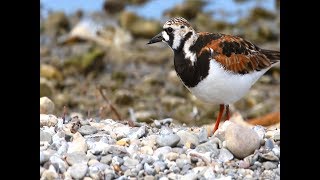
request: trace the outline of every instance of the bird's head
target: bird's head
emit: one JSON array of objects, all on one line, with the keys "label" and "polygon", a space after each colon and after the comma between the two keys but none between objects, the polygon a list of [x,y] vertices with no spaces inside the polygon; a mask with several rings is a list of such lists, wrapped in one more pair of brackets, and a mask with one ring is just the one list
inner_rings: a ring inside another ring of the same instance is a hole
[{"label": "bird's head", "polygon": [[186,42],[190,45],[194,43],[198,36],[197,35],[195,31],[191,26],[187,20],[181,17],[174,17],[176,18],[172,18],[166,22],[163,26],[163,30],[158,34],[151,39],[147,44],[151,44],[156,43],[162,41],[168,44],[173,50],[177,50],[182,49]]}]

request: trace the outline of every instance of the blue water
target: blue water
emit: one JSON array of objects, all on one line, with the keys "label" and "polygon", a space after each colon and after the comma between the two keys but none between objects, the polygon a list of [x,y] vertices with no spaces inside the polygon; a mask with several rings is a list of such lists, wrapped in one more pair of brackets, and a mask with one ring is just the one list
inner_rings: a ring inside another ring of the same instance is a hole
[{"label": "blue water", "polygon": [[[230,22],[235,22],[240,18],[246,16],[251,8],[259,6],[271,11],[275,11],[275,0],[250,0],[244,3],[236,3],[232,0],[213,0],[203,9],[206,11],[212,11],[215,19],[224,20]],[[86,12],[102,11],[102,5],[105,0],[40,0],[41,3],[46,10],[59,11],[63,11],[69,14],[79,9],[81,9]],[[136,7],[132,6],[128,7],[127,10],[135,12],[140,15],[151,19],[161,19],[163,11],[172,7],[184,1],[182,0],[151,0],[143,6]]]}]

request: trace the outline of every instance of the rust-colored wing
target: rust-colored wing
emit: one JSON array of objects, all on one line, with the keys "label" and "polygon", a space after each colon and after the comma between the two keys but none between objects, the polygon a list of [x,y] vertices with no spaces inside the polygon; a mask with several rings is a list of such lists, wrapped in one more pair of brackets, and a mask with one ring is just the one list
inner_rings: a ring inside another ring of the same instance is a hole
[{"label": "rust-colored wing", "polygon": [[258,47],[250,42],[247,41],[242,38],[235,36],[221,34],[203,33],[198,33],[200,41],[205,42],[204,48],[202,48],[198,54],[199,57],[205,50],[211,52],[212,58],[218,62],[226,69],[236,73],[243,74],[249,73],[256,70],[257,71],[266,68],[279,61],[280,61],[280,52],[271,50],[265,50]]}]

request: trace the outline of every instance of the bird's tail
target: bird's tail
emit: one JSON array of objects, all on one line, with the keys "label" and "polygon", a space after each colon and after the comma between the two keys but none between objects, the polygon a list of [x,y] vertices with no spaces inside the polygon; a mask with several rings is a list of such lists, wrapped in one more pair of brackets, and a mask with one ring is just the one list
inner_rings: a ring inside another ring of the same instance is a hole
[{"label": "bird's tail", "polygon": [[261,53],[262,52],[265,56],[266,55],[269,60],[273,63],[279,62],[280,60],[280,51],[270,50],[262,49]]}]

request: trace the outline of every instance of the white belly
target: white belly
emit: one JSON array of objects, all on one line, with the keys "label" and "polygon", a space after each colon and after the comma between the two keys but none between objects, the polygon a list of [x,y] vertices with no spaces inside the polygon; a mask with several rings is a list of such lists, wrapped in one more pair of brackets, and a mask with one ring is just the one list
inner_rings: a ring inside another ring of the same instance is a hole
[{"label": "white belly", "polygon": [[215,62],[214,60],[210,60],[210,67],[208,76],[200,82],[194,87],[189,89],[197,98],[201,100],[209,103],[220,104],[231,104],[235,102],[244,96],[248,92],[251,87],[267,70],[271,68],[271,67],[263,70],[251,72],[251,73],[243,75],[231,73],[230,71],[226,71],[221,67],[219,63]]}]

